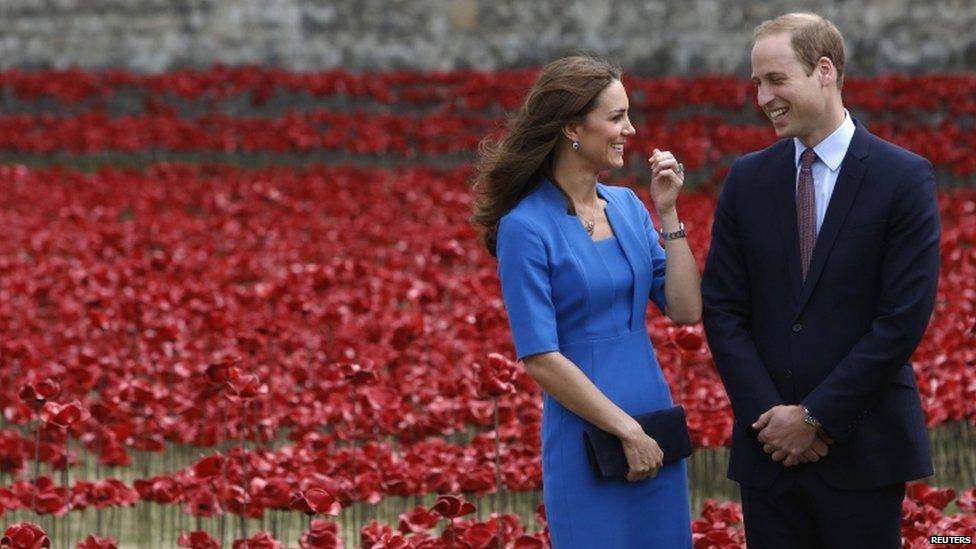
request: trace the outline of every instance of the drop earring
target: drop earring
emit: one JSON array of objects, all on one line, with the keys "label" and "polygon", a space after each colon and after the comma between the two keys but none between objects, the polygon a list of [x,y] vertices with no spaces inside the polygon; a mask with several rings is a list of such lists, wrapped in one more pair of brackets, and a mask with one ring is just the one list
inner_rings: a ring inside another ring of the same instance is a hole
[{"label": "drop earring", "polygon": [[580,149],[580,145],[578,141],[574,140],[572,143],[572,147],[574,150],[578,150]]}]

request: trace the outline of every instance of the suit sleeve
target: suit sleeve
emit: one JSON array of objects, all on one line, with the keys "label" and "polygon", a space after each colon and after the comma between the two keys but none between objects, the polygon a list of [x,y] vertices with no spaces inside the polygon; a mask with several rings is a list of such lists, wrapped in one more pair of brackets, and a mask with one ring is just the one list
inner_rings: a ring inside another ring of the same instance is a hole
[{"label": "suit sleeve", "polygon": [[885,248],[883,253],[880,281],[881,286],[876,315],[871,328],[833,370],[804,400],[804,404],[836,440],[842,440],[852,434],[858,422],[877,401],[898,370],[907,363],[922,338],[933,310],[939,275],[939,252],[940,226],[935,183],[931,165],[927,160],[919,163],[911,177],[903,179],[903,187],[894,199],[887,223]]},{"label": "suit sleeve", "polygon": [[665,290],[666,268],[666,258],[665,251],[660,243],[659,233],[654,229],[652,221],[645,205],[631,189],[627,189],[633,200],[647,237],[651,262],[651,273],[652,277],[649,297],[663,314],[666,314],[666,299]]},{"label": "suit sleeve", "polygon": [[702,280],[703,320],[707,339],[715,363],[731,401],[736,421],[746,428],[768,409],[783,402],[764,365],[750,333],[751,302],[749,277],[743,254],[738,226],[736,197],[738,162],[731,168],[716,207],[710,248]]},{"label": "suit sleeve", "polygon": [[547,252],[540,235],[529,226],[518,220],[506,216],[500,223],[497,242],[498,271],[504,300],[517,355],[520,360],[532,355],[559,350],[555,309],[552,301]]}]

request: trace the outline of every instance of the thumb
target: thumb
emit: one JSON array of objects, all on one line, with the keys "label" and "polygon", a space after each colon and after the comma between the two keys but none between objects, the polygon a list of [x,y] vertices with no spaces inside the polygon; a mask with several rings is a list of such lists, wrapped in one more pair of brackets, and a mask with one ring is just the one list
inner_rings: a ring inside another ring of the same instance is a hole
[{"label": "thumb", "polygon": [[758,419],[752,425],[753,429],[757,430],[761,430],[768,424],[771,413],[771,410],[767,410],[767,411],[760,415]]}]

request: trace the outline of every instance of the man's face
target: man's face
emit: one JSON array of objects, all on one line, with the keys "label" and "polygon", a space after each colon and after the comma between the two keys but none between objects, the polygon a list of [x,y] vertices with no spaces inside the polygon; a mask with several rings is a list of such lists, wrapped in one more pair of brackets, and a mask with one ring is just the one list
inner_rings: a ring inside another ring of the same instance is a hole
[{"label": "man's face", "polygon": [[808,146],[813,146],[829,134],[831,121],[827,115],[832,83],[817,67],[810,75],[797,57],[790,43],[790,34],[785,32],[763,37],[756,41],[751,53],[752,79],[757,88],[757,102],[772,123],[779,138],[797,137]]}]

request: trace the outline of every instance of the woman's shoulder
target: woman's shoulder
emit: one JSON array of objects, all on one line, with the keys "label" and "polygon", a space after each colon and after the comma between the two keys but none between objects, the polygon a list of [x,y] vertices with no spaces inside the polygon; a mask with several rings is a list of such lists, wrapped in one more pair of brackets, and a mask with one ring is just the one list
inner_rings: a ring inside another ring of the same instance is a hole
[{"label": "woman's shoulder", "polygon": [[539,185],[520,200],[514,207],[501,217],[500,222],[503,223],[533,226],[538,224],[539,220],[543,218],[546,210],[550,205],[544,196],[543,185]]},{"label": "woman's shoulder", "polygon": [[602,195],[612,201],[617,205],[627,208],[636,208],[643,205],[636,193],[632,188],[624,186],[607,185],[600,182],[599,187]]}]

